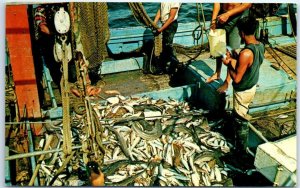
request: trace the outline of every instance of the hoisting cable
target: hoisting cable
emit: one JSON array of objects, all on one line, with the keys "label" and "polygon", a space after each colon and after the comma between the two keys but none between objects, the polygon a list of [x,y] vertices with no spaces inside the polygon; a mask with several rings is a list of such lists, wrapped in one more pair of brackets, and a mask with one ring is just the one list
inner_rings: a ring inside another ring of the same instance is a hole
[{"label": "hoisting cable", "polygon": [[[137,22],[145,26],[150,28],[151,30],[158,29],[160,29],[159,28],[148,15],[145,10],[142,4],[143,3],[128,3],[130,7]],[[161,54],[162,50],[162,35],[160,34],[154,37],[154,52],[156,57],[157,57]]]},{"label": "hoisting cable", "polygon": [[62,61],[62,73],[63,71],[62,77],[60,82],[61,88],[61,92],[63,111],[63,151],[66,156],[70,155],[72,151],[71,129],[70,124],[70,102],[69,93],[68,74],[68,58],[67,60],[68,55],[68,51],[66,48],[66,44],[67,36],[63,35],[61,36],[63,56]]},{"label": "hoisting cable", "polygon": [[142,3],[131,3],[129,2],[128,4],[132,11],[134,16],[138,22],[146,26],[146,27],[150,27],[152,29],[159,29],[159,28],[147,14],[144,8],[143,7]]},{"label": "hoisting cable", "polygon": [[[204,29],[207,40],[208,38],[208,34],[206,26],[206,21],[204,13],[203,4],[201,3],[200,2],[202,14],[203,24]],[[203,40],[202,44],[204,45],[204,38],[202,38],[202,42]]]},{"label": "hoisting cable", "polygon": [[[148,15],[145,10],[142,4],[143,3],[128,3],[132,11],[134,16],[138,23],[140,23],[145,26],[150,28],[152,30],[157,29],[159,28]],[[157,57],[162,53],[162,47],[163,49],[162,42],[162,34],[158,34],[160,35],[154,36],[154,45],[152,51],[151,49],[150,64],[150,72],[152,73],[154,72],[152,69],[152,63],[153,51],[156,58]]]},{"label": "hoisting cable", "polygon": [[198,6],[198,3],[196,3],[197,14],[197,18],[198,26],[193,30],[192,35],[194,40],[197,40],[197,44],[198,44],[198,40],[200,39],[202,33],[202,29],[201,32],[201,33],[196,39],[195,35],[195,31],[199,28],[202,27],[200,19],[200,14]]}]

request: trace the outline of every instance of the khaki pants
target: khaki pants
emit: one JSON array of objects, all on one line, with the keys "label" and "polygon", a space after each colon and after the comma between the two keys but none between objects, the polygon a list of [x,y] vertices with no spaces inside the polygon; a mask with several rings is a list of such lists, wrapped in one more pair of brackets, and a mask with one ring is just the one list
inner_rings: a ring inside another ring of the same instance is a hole
[{"label": "khaki pants", "polygon": [[249,109],[249,105],[252,101],[254,97],[256,90],[256,85],[253,86],[253,87],[247,90],[243,91],[238,91],[240,92],[234,91],[233,92],[233,107],[235,112],[239,115],[245,119],[249,121],[251,118],[251,116],[247,114]]}]

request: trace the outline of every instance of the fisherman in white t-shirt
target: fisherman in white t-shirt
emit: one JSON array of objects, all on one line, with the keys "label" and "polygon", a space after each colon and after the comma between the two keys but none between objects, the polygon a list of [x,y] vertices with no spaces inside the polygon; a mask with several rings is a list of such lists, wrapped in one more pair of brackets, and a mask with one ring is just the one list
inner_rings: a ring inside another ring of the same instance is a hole
[{"label": "fisherman in white t-shirt", "polygon": [[158,29],[154,31],[154,35],[157,35],[161,33],[163,34],[163,51],[161,57],[162,61],[160,65],[160,70],[156,73],[158,74],[162,74],[160,73],[166,72],[166,65],[168,61],[169,63],[173,57],[177,60],[176,56],[173,49],[173,39],[178,27],[178,21],[177,23],[178,14],[181,4],[182,3],[174,2],[161,2],[160,8],[157,13],[154,20],[154,22],[156,25],[159,19],[161,20],[162,26]]}]

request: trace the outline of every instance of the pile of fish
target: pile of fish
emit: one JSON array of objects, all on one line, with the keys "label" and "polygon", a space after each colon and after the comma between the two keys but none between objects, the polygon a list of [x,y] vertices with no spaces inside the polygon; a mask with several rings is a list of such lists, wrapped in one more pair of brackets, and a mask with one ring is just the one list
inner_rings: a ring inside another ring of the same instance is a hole
[{"label": "pile of fish", "polygon": [[[164,100],[155,100],[149,97],[124,97],[119,95],[102,101],[92,103],[93,110],[95,111],[103,128],[102,141],[105,150],[104,161],[102,169],[105,175],[105,184],[108,186],[221,186],[226,185],[231,180],[228,176],[228,170],[218,158],[224,154],[229,152],[232,147],[221,134],[211,131],[205,116],[207,112],[203,110],[191,110],[187,102],[180,102],[174,99]],[[87,126],[84,122],[80,120],[81,116],[74,114],[72,128],[73,142],[78,142],[84,139],[85,131]],[[78,170],[83,163],[79,153],[71,162],[74,169]],[[71,183],[71,176],[68,180],[62,179],[64,185],[84,185],[78,181],[75,183]],[[60,183],[54,184],[52,185],[60,185]]]},{"label": "pile of fish", "polygon": [[201,186],[222,185],[227,179],[227,173],[218,158],[222,153],[226,153],[230,151],[230,145],[223,136],[218,133],[210,131],[203,110],[191,110],[187,102],[180,102],[172,99],[165,101],[161,99],[157,100],[147,97],[126,98],[121,96],[107,98],[107,105],[95,105],[94,109],[100,117],[100,121],[105,127],[103,137],[103,141],[105,149],[104,164],[104,173],[106,176],[106,185],[112,185],[125,186],[129,185],[140,186],[150,186],[154,185],[167,186]]}]

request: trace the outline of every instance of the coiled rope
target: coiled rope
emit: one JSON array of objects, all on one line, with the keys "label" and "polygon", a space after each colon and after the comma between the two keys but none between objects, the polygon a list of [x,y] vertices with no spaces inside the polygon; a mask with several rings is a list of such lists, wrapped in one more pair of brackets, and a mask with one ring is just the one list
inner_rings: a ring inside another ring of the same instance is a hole
[{"label": "coiled rope", "polygon": [[[205,24],[206,20],[205,20],[203,7],[202,3],[200,3],[200,7],[203,21],[203,26],[201,23],[199,7],[199,3],[196,3],[197,13],[197,20],[199,25],[194,29],[192,33],[193,39],[197,41],[198,44],[198,39],[199,41],[201,37],[201,44],[196,46],[197,51],[198,51],[196,55],[194,57],[190,57],[190,60],[188,61],[194,60],[202,53],[204,46],[204,32],[206,36],[208,39],[208,36]],[[195,37],[195,32],[196,32],[199,27],[200,29],[200,35],[197,37]],[[183,54],[186,55],[186,53]],[[194,50],[193,48],[192,50]]]}]

